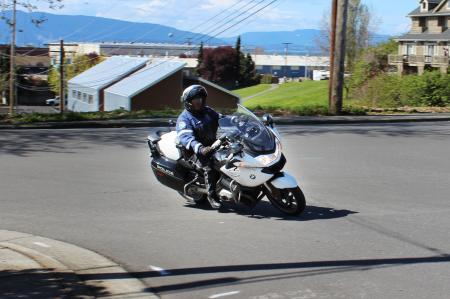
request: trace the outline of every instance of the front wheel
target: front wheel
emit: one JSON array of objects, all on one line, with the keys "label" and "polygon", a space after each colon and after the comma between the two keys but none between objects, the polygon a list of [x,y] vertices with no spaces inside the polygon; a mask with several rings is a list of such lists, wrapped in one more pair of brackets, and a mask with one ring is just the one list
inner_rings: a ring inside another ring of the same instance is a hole
[{"label": "front wheel", "polygon": [[304,210],[306,206],[306,202],[305,197],[303,193],[299,187],[283,189],[278,189],[270,185],[270,189],[267,190],[266,194],[270,202],[278,209],[284,213],[291,215],[297,215],[301,214]]}]

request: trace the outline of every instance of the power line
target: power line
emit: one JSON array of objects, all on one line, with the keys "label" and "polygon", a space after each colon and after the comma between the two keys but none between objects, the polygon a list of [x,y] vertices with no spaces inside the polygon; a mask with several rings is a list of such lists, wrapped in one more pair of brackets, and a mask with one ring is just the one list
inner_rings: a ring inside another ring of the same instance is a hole
[{"label": "power line", "polygon": [[[234,17],[234,13],[230,15],[227,18],[223,19],[227,21],[223,22],[219,22],[219,24],[212,29],[207,32],[198,38],[194,39],[197,40],[201,40],[205,37],[220,29],[221,27],[225,26],[241,16],[244,15],[262,3],[266,1],[267,0],[259,0],[259,2],[258,2],[249,8],[235,16]],[[250,4],[254,3],[257,0],[252,0],[243,7],[242,8],[246,7]],[[228,20],[227,20],[231,15],[232,17],[232,18]]]},{"label": "power line", "polygon": [[204,42],[208,42],[210,39],[214,38],[230,29],[246,20],[259,12],[264,9],[276,2],[279,0],[274,0],[269,3],[256,11],[252,13],[248,16],[232,25],[228,27],[214,36],[209,38]]}]

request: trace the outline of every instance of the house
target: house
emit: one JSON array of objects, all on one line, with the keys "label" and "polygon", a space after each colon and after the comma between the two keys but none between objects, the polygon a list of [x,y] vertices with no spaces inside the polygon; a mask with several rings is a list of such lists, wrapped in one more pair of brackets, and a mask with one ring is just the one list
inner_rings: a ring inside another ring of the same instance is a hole
[{"label": "house", "polygon": [[175,61],[154,60],[144,68],[116,83],[105,90],[105,111],[112,111],[117,109],[134,110],[161,110],[165,108],[180,108],[180,97],[183,87],[183,69],[186,63]]},{"label": "house", "polygon": [[182,108],[181,97],[184,88],[192,84],[202,84],[207,90],[209,95],[207,104],[215,108],[235,108],[240,101],[240,97],[209,81],[199,78],[195,78],[187,75],[184,70],[186,63],[177,59],[155,59],[149,60],[141,58],[116,56],[110,58],[69,81],[68,110],[84,112],[93,111],[109,111],[120,109],[131,111],[140,110],[161,110],[166,108],[177,109]]},{"label": "house", "polygon": [[143,68],[147,65],[148,59],[144,58],[130,57],[124,57],[114,56],[116,57],[111,57],[73,78],[68,82],[67,109],[71,111],[81,112],[100,111],[104,111],[104,90],[113,85],[122,79]]},{"label": "house", "polygon": [[396,39],[399,43],[398,55],[389,55],[389,64],[397,67],[398,74],[411,73],[423,74],[425,69],[438,69],[444,74],[448,73],[449,63],[450,31],[450,0],[420,0],[420,6],[408,15],[412,21],[411,31],[407,34],[401,36]]}]

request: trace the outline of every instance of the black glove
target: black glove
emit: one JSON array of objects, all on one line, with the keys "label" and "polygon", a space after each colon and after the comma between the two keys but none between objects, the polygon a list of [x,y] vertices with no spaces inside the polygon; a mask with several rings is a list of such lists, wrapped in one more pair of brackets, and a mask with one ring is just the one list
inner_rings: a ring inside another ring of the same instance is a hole
[{"label": "black glove", "polygon": [[209,146],[202,146],[201,148],[200,146],[199,152],[201,155],[206,156],[210,155],[212,153],[213,149]]}]

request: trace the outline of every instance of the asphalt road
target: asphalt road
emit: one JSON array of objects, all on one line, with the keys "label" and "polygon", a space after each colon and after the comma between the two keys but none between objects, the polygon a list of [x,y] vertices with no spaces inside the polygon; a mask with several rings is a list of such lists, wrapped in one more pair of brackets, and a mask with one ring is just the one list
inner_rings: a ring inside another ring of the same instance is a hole
[{"label": "asphalt road", "polygon": [[141,279],[162,298],[243,298],[262,299],[307,298],[450,298],[450,280],[450,123],[282,127],[285,154],[288,160],[287,168],[298,180],[307,197],[308,207],[302,217],[285,217],[266,202],[262,202],[254,211],[240,208],[222,213],[210,210],[185,206],[184,201],[174,192],[158,184],[150,170],[145,138],[147,129],[26,130],[14,131],[0,131],[0,228],[30,233],[69,242],[98,252],[115,260]]}]

